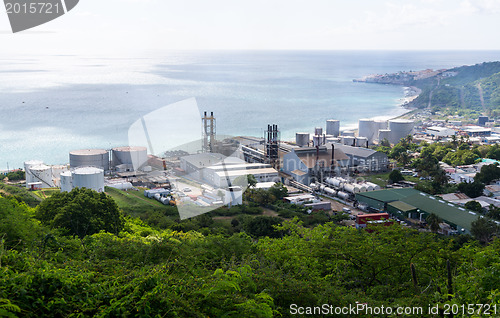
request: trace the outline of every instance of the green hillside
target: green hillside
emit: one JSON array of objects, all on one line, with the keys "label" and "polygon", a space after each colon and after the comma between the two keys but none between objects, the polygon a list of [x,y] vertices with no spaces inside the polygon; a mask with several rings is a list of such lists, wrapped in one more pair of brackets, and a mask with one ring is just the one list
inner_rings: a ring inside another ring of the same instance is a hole
[{"label": "green hillside", "polygon": [[[488,62],[469,66],[465,66],[454,68],[435,76],[421,80],[416,80],[412,84],[422,89],[421,95],[412,102],[412,106],[419,108],[431,107],[434,110],[441,110],[446,108],[457,111],[464,110],[496,116],[500,113],[500,62]],[[456,76],[445,76],[451,73],[456,73]]]}]

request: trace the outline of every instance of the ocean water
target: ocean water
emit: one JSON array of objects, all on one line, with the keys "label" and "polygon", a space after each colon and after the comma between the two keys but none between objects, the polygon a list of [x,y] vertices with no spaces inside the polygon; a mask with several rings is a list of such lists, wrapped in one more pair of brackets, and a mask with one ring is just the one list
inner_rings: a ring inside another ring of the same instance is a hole
[{"label": "ocean water", "polygon": [[[315,126],[325,126],[326,119],[339,119],[343,128],[355,127],[358,119],[377,117],[390,118],[405,112],[399,105],[404,95],[404,87],[351,82],[356,78],[371,74],[426,69],[437,69],[500,60],[500,51],[241,51],[205,51],[152,53],[140,57],[76,56],[0,56],[0,169],[21,167],[25,160],[39,159],[49,164],[68,163],[68,151],[83,148],[109,148],[128,144],[127,132],[130,125],[142,116],[172,103],[195,97],[201,111],[213,111],[217,119],[217,134],[262,136],[267,124],[278,124],[283,139],[293,139],[296,132],[312,132]],[[182,117],[172,112],[166,120],[182,121]]]}]

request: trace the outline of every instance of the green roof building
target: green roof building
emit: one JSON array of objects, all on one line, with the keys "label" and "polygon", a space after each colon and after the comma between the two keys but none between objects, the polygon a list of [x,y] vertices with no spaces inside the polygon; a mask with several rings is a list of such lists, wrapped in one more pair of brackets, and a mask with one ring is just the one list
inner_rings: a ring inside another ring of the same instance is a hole
[{"label": "green roof building", "polygon": [[386,211],[394,215],[398,215],[404,218],[418,218],[420,213],[424,213],[425,217],[429,214],[434,213],[447,223],[456,228],[461,232],[470,233],[471,223],[478,218],[478,214],[462,207],[443,200],[442,198],[434,196],[409,188],[403,189],[390,189],[359,193],[356,194],[356,200],[360,203],[365,204],[370,207],[382,211]]}]

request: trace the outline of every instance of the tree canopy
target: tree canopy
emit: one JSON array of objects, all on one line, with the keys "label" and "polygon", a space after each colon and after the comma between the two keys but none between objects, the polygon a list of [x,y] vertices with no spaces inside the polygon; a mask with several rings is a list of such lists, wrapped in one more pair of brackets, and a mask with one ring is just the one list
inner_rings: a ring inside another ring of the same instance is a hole
[{"label": "tree canopy", "polygon": [[70,235],[75,235],[81,238],[102,231],[118,234],[123,229],[124,223],[123,216],[115,201],[104,193],[98,193],[92,190],[83,188],[76,188],[69,192],[63,192],[55,194],[41,203],[38,207],[36,213],[36,217],[43,223],[53,228],[59,228],[63,229]]}]

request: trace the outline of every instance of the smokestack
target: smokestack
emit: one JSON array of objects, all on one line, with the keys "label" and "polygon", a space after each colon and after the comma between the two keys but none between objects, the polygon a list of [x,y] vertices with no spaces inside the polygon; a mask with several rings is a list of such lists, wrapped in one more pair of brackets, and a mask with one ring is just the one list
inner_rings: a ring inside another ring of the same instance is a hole
[{"label": "smokestack", "polygon": [[319,159],[319,145],[316,145],[316,163]]},{"label": "smokestack", "polygon": [[331,162],[331,166],[335,165],[334,164],[334,146],[335,145],[331,144],[332,150]]}]

